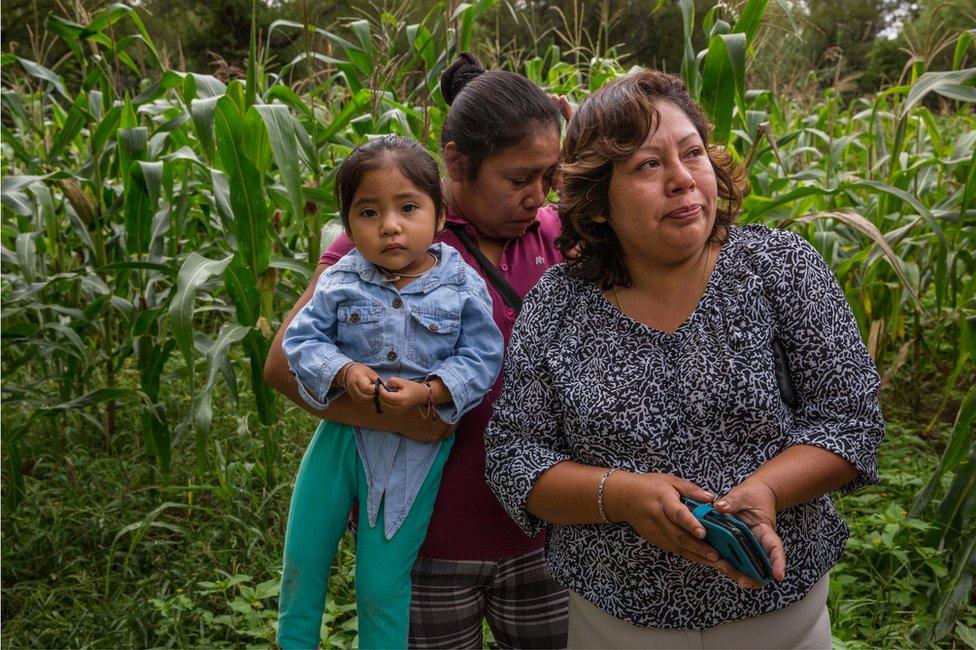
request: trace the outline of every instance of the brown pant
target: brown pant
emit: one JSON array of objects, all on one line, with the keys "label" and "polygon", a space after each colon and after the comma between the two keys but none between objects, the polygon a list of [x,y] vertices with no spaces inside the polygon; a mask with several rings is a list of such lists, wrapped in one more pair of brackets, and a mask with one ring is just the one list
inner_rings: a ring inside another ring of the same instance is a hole
[{"label": "brown pant", "polygon": [[733,621],[702,630],[649,628],[638,627],[612,616],[570,591],[568,647],[572,649],[595,648],[666,648],[703,650],[712,649],[758,649],[762,648],[779,649],[789,648],[816,649],[828,649],[832,646],[829,616],[826,605],[829,578],[825,575],[811,589],[805,598],[783,609],[743,620]]}]

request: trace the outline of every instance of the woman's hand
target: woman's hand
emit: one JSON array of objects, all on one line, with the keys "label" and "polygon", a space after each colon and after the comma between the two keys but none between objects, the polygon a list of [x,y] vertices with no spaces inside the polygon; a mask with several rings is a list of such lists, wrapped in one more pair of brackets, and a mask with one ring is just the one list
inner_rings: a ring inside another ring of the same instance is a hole
[{"label": "woman's hand", "polygon": [[[763,547],[770,561],[774,579],[781,580],[785,577],[786,558],[783,542],[776,532],[776,495],[769,485],[753,476],[734,488],[714,504],[715,509],[721,513],[735,516],[750,526],[755,537]],[[744,576],[739,582],[740,586],[756,588],[762,587],[749,577]]]},{"label": "woman's hand", "polygon": [[348,367],[344,380],[347,391],[350,396],[354,401],[362,403],[370,403],[374,399],[375,391],[375,382],[379,375],[374,370],[363,364],[356,363]]},{"label": "woman's hand", "polygon": [[678,554],[692,561],[714,566],[719,559],[715,550],[704,541],[705,529],[680,500],[682,495],[700,501],[711,502],[714,496],[693,483],[669,474],[618,472],[611,476],[605,485],[604,500],[607,517],[612,521],[626,521],[643,537],[663,550]]},{"label": "woman's hand", "polygon": [[720,558],[716,550],[704,541],[705,529],[687,506],[680,501],[680,497],[684,496],[700,502],[712,502],[715,496],[693,483],[669,474],[623,472],[612,492],[609,486],[618,473],[609,478],[605,490],[605,509],[611,521],[625,520],[644,538],[663,550],[680,555],[688,560],[713,567],[741,586],[758,586],[746,576],[738,571],[727,561]]}]

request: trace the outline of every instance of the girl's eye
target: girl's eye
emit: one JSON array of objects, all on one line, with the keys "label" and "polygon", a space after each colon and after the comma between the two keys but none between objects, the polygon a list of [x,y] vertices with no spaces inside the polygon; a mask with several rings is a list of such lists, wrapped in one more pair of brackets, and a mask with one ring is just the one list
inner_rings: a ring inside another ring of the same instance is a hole
[{"label": "girl's eye", "polygon": [[360,215],[360,216],[365,217],[371,217],[376,216],[377,212],[375,210],[368,208],[361,210]]},{"label": "girl's eye", "polygon": [[416,211],[418,208],[418,206],[414,204],[406,204],[400,209],[404,212],[409,213]]}]

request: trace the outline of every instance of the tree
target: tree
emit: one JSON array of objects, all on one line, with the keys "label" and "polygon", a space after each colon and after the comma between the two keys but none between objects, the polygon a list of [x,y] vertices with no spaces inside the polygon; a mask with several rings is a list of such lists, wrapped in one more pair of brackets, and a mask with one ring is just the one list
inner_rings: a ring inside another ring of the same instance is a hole
[{"label": "tree", "polygon": [[[147,0],[142,5],[147,14],[145,22],[157,43],[171,54],[180,56],[189,71],[209,71],[225,62],[229,70],[243,70],[246,66],[251,26],[252,0]],[[300,20],[295,1],[287,0],[276,0],[270,3],[263,0],[255,3],[256,22],[259,32],[266,33],[271,22],[278,19]],[[283,47],[290,45],[288,41],[279,43]]]},{"label": "tree", "polygon": [[[62,3],[57,0],[19,0],[4,2],[0,17],[0,46],[4,52],[13,52],[24,58],[36,61],[46,65],[51,65],[67,52],[67,48],[58,39],[47,33],[44,27],[45,18],[50,12],[59,15],[69,15],[73,20],[76,16],[75,10],[68,13]],[[105,2],[89,2],[89,11],[93,11]]]},{"label": "tree", "polygon": [[867,69],[869,54],[874,40],[900,16],[906,15],[911,10],[911,0],[808,0],[808,27],[806,35],[806,49],[813,67],[823,71],[825,79],[832,79],[839,66],[841,74],[862,72]]}]

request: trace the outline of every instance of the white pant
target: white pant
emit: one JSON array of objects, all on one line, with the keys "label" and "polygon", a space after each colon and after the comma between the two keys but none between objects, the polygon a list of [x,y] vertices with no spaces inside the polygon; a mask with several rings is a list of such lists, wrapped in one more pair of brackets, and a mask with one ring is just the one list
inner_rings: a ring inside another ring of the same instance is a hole
[{"label": "white pant", "polygon": [[786,649],[830,649],[832,645],[829,616],[826,605],[829,577],[823,576],[802,600],[783,609],[746,619],[733,621],[702,630],[650,628],[638,627],[615,617],[598,608],[570,590],[568,648],[575,650],[590,648],[634,648],[649,649],[666,648],[704,650],[709,649]]}]

